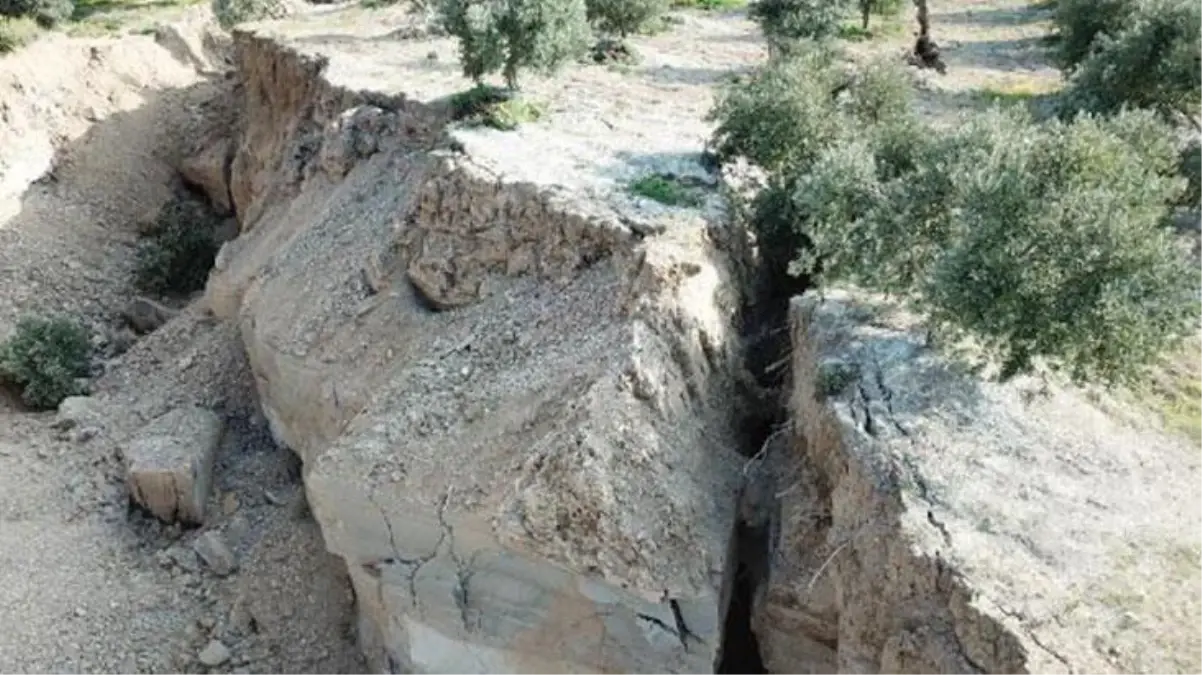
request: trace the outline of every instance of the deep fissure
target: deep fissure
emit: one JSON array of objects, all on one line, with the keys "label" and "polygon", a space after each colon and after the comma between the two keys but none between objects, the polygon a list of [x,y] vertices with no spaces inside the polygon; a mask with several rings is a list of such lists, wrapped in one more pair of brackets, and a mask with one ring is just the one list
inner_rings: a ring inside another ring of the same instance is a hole
[{"label": "deep fissure", "polygon": [[[744,364],[754,384],[745,393],[745,410],[740,426],[742,437],[740,452],[749,462],[762,460],[773,437],[787,420],[783,396],[789,377],[788,357],[791,347],[787,328],[789,299],[809,286],[810,279],[783,276],[771,261],[760,259],[753,267],[753,280],[747,286],[747,301],[743,309],[741,330]],[[732,550],[734,571],[723,629],[723,643],[715,673],[767,673],[752,620],[757,593],[767,579],[771,565],[772,531],[761,517],[754,523],[748,522],[746,512],[740,507],[740,516],[735,528]],[[740,501],[750,486],[750,478],[746,478]]]}]

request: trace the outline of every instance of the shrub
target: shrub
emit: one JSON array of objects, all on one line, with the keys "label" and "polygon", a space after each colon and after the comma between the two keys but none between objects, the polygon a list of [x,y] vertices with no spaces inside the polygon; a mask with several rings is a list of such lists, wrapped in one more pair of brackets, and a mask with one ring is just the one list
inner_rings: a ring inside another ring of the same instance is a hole
[{"label": "shrub", "polygon": [[668,10],[668,0],[586,0],[588,18],[601,32],[617,35],[623,39],[629,35],[643,30],[657,21]]},{"label": "shrub", "polygon": [[76,380],[89,374],[91,348],[85,330],[73,320],[63,317],[46,318],[35,316],[24,316],[18,320],[14,333],[0,348],[0,375],[22,387],[22,398],[28,405],[38,408],[53,408],[66,397],[86,393]]},{"label": "shrub", "polygon": [[172,293],[186,294],[203,288],[218,251],[213,231],[218,219],[206,204],[192,199],[179,199],[166,204],[157,215],[153,229],[140,243],[136,252],[135,283],[142,289],[155,294]]},{"label": "shrub", "polygon": [[722,162],[741,156],[771,171],[809,161],[828,143],[840,136],[843,121],[837,112],[834,101],[836,93],[848,85],[848,75],[836,64],[836,52],[827,46],[807,41],[786,58],[774,60],[757,72],[742,80],[727,85],[719,91],[715,105],[706,120],[718,122],[710,146]]},{"label": "shrub", "polygon": [[1127,106],[1154,108],[1164,114],[1179,114],[1191,119],[1198,114],[1202,97],[1202,56],[1198,50],[1202,35],[1202,9],[1195,0],[1144,0],[1119,29],[1101,33],[1095,38],[1088,54],[1077,63],[1065,95],[1069,114],[1078,109],[1109,114]]},{"label": "shrub", "polygon": [[211,0],[211,8],[219,24],[226,30],[244,22],[284,18],[290,14],[291,10],[286,0]]},{"label": "shrub", "polygon": [[669,206],[687,206],[692,207],[700,205],[703,200],[703,194],[699,188],[671,174],[652,174],[633,181],[628,187],[629,191],[633,194],[645,197]]},{"label": "shrub", "polygon": [[456,94],[451,98],[452,118],[463,121],[467,126],[485,126],[504,131],[516,129],[521,124],[539,120],[545,112],[543,106],[536,102],[514,96],[513,92],[498,88],[484,85],[479,85],[466,91]]},{"label": "shrub", "polygon": [[1095,40],[1101,35],[1113,35],[1123,27],[1135,11],[1137,0],[1057,0],[1053,21],[1056,31],[1057,50],[1056,57],[1060,67],[1069,72],[1075,70],[1078,64],[1085,59],[1094,47]]},{"label": "shrub", "polygon": [[5,54],[13,51],[29,43],[38,32],[35,23],[29,19],[12,19],[0,17],[0,54]]},{"label": "shrub", "polygon": [[849,0],[756,0],[749,8],[749,17],[758,24],[774,51],[787,51],[793,41],[805,39],[817,39],[831,37],[837,34],[841,23],[851,7]]},{"label": "shrub", "polygon": [[585,0],[441,0],[440,13],[443,27],[458,39],[464,75],[481,84],[485,75],[501,71],[509,88],[517,90],[519,73],[525,69],[550,74],[565,62],[581,56],[588,49],[589,31]]}]

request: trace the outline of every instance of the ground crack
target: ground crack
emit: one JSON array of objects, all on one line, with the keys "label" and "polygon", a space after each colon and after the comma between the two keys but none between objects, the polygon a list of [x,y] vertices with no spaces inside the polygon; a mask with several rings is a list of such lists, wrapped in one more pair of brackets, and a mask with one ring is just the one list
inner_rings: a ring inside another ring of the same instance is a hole
[{"label": "ground crack", "polygon": [[[407,558],[401,555],[397,544],[394,530],[386,512],[373,496],[369,495],[368,499],[379,512],[388,534],[390,549],[394,555],[362,563],[360,567],[379,580],[385,569],[393,565],[403,565],[410,568],[407,572],[411,603],[416,611],[421,612],[419,597],[416,588],[416,577],[422,567],[436,557],[448,535],[449,531],[445,526],[444,512],[450,496],[449,490],[442,500],[438,512],[439,521],[444,527],[439,539],[429,554],[414,558]],[[383,607],[383,583],[378,585],[378,601]]]}]

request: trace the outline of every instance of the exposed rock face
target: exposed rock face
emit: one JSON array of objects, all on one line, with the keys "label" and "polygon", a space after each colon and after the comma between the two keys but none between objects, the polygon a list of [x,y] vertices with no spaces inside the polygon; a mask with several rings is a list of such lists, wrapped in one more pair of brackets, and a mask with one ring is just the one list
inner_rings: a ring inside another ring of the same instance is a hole
[{"label": "exposed rock face", "polygon": [[246,130],[235,159],[231,191],[244,234],[224,247],[205,295],[214,314],[238,320],[272,433],[304,458],[308,498],[330,551],[344,559],[357,594],[362,645],[373,669],[395,672],[707,672],[716,667],[732,563],[730,551],[742,474],[733,414],[737,292],[724,257],[710,245],[704,220],[691,214],[664,236],[645,237],[617,212],[559,188],[511,176],[512,169],[472,154],[487,136],[456,136],[466,154],[431,149],[442,133],[442,107],[399,96],[353,93],[329,83],[323,60],[308,58],[261,36],[241,32],[235,36],[247,86]]},{"label": "exposed rock face", "polygon": [[214,457],[223,431],[223,421],[211,411],[196,407],[182,407],[173,410],[150,422],[130,440],[125,449],[126,479],[130,494],[137,502],[164,522],[204,523],[206,502],[211,489]]},{"label": "exposed rock face", "polygon": [[[1171,666],[1169,653],[1135,643],[1173,640],[1136,626],[1143,621],[1110,599],[1132,573],[1114,552],[1114,542],[1143,540],[1159,551],[1170,541],[1197,541],[1197,533],[1186,534],[1187,513],[1157,518],[1155,526],[1138,514],[1152,508],[1160,490],[1183,495],[1185,471],[1170,469],[1181,457],[1171,444],[1120,426],[1070,392],[1056,392],[1029,405],[1015,386],[987,383],[957,371],[925,344],[911,317],[861,296],[827,291],[825,302],[812,294],[793,300],[793,439],[777,448],[761,473],[775,480],[777,541],[768,582],[758,599],[753,621],[768,669],[774,672],[1122,672],[1118,654]],[[1185,590],[1198,582],[1159,566],[1161,582]]]}]

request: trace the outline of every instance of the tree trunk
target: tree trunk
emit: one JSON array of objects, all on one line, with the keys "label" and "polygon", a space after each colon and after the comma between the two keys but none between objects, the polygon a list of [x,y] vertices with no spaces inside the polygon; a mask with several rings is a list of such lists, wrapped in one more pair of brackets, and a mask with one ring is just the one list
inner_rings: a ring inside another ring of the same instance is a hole
[{"label": "tree trunk", "polygon": [[929,41],[930,37],[930,31],[929,10],[927,0],[914,0],[914,4],[916,8],[916,15],[919,26],[919,34],[918,36],[920,40],[924,39]]},{"label": "tree trunk", "polygon": [[862,22],[862,29],[866,32],[868,31],[872,4],[871,0],[860,0],[860,6]]}]

